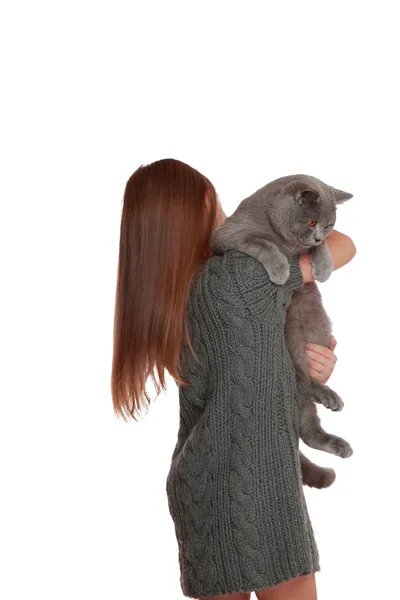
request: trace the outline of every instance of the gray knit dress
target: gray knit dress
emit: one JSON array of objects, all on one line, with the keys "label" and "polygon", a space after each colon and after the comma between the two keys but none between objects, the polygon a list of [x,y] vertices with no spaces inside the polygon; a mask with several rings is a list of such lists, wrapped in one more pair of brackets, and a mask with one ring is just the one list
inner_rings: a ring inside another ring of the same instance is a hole
[{"label": "gray knit dress", "polygon": [[259,261],[237,250],[228,250],[222,255],[210,256],[202,270],[198,287],[192,284],[187,307],[188,326],[197,362],[186,345],[181,346],[181,373],[192,387],[179,386],[180,419],[178,437],[166,483],[169,511],[174,522],[178,548],[181,587],[184,596],[192,598],[258,590],[277,585],[290,579],[319,570],[319,556],[303,493],[298,454],[299,437],[297,396],[294,366],[284,339],[286,310],[294,291],[304,286],[297,254],[289,257],[290,277],[283,286],[274,284]]}]

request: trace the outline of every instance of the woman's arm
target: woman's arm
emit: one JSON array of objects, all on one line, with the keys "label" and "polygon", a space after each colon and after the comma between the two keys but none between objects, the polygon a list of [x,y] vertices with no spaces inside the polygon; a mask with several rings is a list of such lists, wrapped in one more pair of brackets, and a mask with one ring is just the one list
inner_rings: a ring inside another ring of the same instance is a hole
[{"label": "woman's arm", "polygon": [[[336,230],[332,230],[331,234],[326,238],[326,242],[329,248],[332,257],[333,269],[335,270],[347,264],[356,255],[356,248],[351,238],[348,236]],[[312,274],[312,265],[308,255],[306,254],[300,256],[300,268],[302,273],[303,279],[305,283],[310,282],[315,280]]]}]

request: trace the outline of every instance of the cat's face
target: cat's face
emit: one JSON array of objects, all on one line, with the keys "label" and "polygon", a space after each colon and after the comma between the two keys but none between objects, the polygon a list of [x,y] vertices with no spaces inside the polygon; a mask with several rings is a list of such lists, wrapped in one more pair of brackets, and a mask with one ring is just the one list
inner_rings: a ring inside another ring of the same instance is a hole
[{"label": "cat's face", "polygon": [[315,191],[305,190],[299,197],[293,199],[289,216],[292,222],[291,235],[295,236],[300,246],[306,248],[322,244],[324,240],[334,227],[336,220],[336,203],[329,200],[326,194],[322,196]]},{"label": "cat's face", "polygon": [[336,219],[336,205],[350,199],[353,195],[332,187],[313,177],[304,175],[297,175],[277,180],[281,182],[275,189],[271,203],[272,211],[270,211],[271,219],[283,238],[300,252],[321,244],[333,229]]}]

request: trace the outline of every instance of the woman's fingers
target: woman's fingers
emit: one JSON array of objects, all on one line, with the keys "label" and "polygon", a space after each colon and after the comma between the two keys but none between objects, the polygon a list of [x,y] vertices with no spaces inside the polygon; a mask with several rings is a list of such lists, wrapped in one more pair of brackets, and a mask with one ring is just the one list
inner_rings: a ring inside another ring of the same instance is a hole
[{"label": "woman's fingers", "polygon": [[308,343],[307,345],[307,349],[309,349],[317,353],[322,355],[324,357],[331,360],[334,355],[336,359],[336,357],[331,349],[317,344],[312,343]]},{"label": "woman's fingers", "polygon": [[332,373],[333,369],[332,367],[326,366],[328,367],[323,367],[317,363],[315,363],[316,367],[315,369],[309,362],[309,375],[315,380],[325,384],[328,380]]},{"label": "woman's fingers", "polygon": [[330,365],[328,364],[324,365],[314,360],[310,359],[308,361],[309,368],[312,368],[313,370],[321,373],[322,372]]},{"label": "woman's fingers", "polygon": [[319,352],[310,349],[306,350],[306,351],[308,358],[323,366],[327,366],[329,364],[333,362],[335,362],[335,356],[332,351],[328,349],[330,353],[329,355],[323,354]]},{"label": "woman's fingers", "polygon": [[314,380],[319,381],[322,383],[326,383],[327,379],[322,374],[315,370],[311,368],[310,370],[309,368],[309,373],[310,375]]},{"label": "woman's fingers", "polygon": [[307,344],[306,352],[308,360],[309,372],[310,376],[323,383],[327,382],[332,373],[337,360],[337,358],[333,351],[332,346],[335,347],[337,342],[333,336],[330,338],[331,348],[328,348],[312,343]]}]

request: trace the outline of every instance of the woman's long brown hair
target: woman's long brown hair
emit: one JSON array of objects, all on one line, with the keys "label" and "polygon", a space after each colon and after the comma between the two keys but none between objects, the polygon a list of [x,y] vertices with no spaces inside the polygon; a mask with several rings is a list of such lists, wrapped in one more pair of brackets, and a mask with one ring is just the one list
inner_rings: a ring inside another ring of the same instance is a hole
[{"label": "woman's long brown hair", "polygon": [[193,277],[197,275],[211,252],[209,244],[218,209],[218,202],[215,190],[210,181],[199,172],[183,162],[172,159],[165,159],[138,168],[127,181],[124,194],[121,223],[114,323],[111,387],[114,412],[126,420],[130,417],[136,420],[142,409],[150,403],[150,398],[145,388],[149,375],[154,383],[157,394],[166,389],[165,370],[179,383],[186,384],[179,372],[180,349],[183,341],[190,343],[186,320],[186,307],[189,290]]}]

